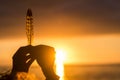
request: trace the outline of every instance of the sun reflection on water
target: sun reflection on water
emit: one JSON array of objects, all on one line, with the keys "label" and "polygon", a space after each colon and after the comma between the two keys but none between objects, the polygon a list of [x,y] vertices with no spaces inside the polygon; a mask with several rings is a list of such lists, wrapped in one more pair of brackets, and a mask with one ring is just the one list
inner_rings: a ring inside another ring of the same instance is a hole
[{"label": "sun reflection on water", "polygon": [[62,50],[56,50],[56,62],[55,60],[56,66],[56,74],[60,76],[60,80],[65,80],[63,79],[64,75],[64,64],[65,52]]}]

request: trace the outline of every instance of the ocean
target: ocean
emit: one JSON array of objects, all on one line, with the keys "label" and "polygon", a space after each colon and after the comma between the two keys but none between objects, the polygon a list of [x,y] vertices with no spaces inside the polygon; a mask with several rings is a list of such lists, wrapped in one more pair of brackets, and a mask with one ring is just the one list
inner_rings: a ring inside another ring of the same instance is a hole
[{"label": "ocean", "polygon": [[66,66],[65,69],[65,80],[120,80],[120,66],[116,65],[99,65],[93,66],[95,65],[91,66],[82,66],[76,65],[78,66]]},{"label": "ocean", "polygon": [[[60,80],[120,80],[120,65],[87,65],[83,66],[79,65],[68,65],[64,66],[64,75],[62,79]],[[33,66],[31,67],[29,72],[32,77],[33,78],[37,80],[45,80],[45,78],[42,72],[40,67],[38,66]],[[11,68],[7,66],[1,66],[0,68],[0,72],[3,73]],[[32,78],[31,80],[33,80]]]}]

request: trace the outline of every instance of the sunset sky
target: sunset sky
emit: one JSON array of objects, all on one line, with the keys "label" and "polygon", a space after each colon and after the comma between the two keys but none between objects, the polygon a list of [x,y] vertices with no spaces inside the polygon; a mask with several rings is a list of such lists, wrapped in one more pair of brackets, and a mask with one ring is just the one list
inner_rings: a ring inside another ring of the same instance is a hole
[{"label": "sunset sky", "polygon": [[26,12],[28,8],[31,8],[33,13],[34,21],[33,26],[34,24],[34,45],[43,44],[49,45],[54,47],[57,49],[62,49],[65,53],[65,64],[97,64],[120,63],[120,1],[116,0],[1,0],[0,3],[0,45],[1,43],[0,50],[0,65],[7,64],[11,64],[12,56],[20,46],[24,46],[27,45],[26,30],[25,31],[26,24],[25,20],[26,18]]}]

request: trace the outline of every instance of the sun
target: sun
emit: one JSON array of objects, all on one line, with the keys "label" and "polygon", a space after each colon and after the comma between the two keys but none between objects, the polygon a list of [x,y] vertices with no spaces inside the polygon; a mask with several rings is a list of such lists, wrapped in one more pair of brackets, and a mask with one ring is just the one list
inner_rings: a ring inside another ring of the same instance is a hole
[{"label": "sun", "polygon": [[59,62],[64,62],[65,58],[65,51],[64,51],[60,49],[58,50],[56,50],[56,61]]},{"label": "sun", "polygon": [[62,80],[62,78],[64,75],[64,63],[65,55],[65,51],[61,49],[57,49],[56,52],[56,61],[55,59],[56,67],[56,74],[60,76],[61,77],[60,80]]}]

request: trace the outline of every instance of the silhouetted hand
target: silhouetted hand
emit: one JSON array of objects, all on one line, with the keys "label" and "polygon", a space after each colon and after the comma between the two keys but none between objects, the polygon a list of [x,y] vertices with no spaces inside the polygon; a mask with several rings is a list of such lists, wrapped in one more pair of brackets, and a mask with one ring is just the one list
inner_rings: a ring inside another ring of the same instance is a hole
[{"label": "silhouetted hand", "polygon": [[24,47],[20,47],[14,55],[13,58],[13,66],[11,74],[12,78],[13,77],[18,73],[16,72],[28,72],[30,66],[35,59],[35,58],[31,56],[32,48],[34,46],[26,46]]},{"label": "silhouetted hand", "polygon": [[37,45],[39,46],[34,46],[33,51],[34,54],[30,54],[32,55],[36,58],[37,62],[41,67],[44,74],[46,78],[46,80],[59,80],[59,78],[55,73],[53,68],[54,66],[55,56],[55,52],[54,48],[49,46],[43,45]]}]

